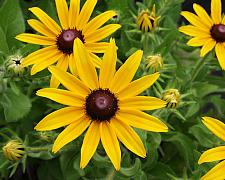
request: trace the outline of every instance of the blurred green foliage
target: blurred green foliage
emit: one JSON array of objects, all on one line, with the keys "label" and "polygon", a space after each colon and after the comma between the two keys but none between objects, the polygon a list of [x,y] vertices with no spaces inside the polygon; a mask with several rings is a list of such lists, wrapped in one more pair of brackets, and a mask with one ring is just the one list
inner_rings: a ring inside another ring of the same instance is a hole
[{"label": "blurred green foliage", "polygon": [[[114,10],[119,14],[110,21],[122,24],[122,28],[113,35],[119,48],[118,66],[131,54],[137,49],[144,49],[143,61],[135,78],[151,73],[146,67],[144,60],[148,55],[161,54],[164,60],[164,67],[160,70],[161,76],[157,83],[145,92],[146,95],[151,95],[161,98],[164,91],[171,88],[179,89],[181,96],[181,100],[176,108],[166,108],[150,112],[167,123],[170,128],[170,133],[154,133],[137,130],[147,149],[148,153],[145,159],[140,158],[130,152],[121,145],[122,151],[122,169],[117,173],[100,145],[98,149],[88,166],[83,170],[79,169],[80,151],[83,136],[67,145],[57,154],[51,154],[51,146],[59,131],[42,133],[36,132],[32,129],[40,120],[50,112],[61,107],[52,101],[38,97],[34,94],[38,89],[49,86],[50,77],[48,71],[44,71],[32,77],[30,76],[28,67],[24,74],[19,76],[8,72],[5,66],[5,61],[9,55],[19,54],[25,56],[39,48],[39,46],[21,43],[13,38],[24,31],[36,33],[27,25],[26,21],[34,16],[28,11],[29,7],[37,6],[43,9],[52,17],[57,20],[55,5],[53,0],[0,0],[0,7],[0,133],[0,142],[2,146],[10,139],[21,139],[27,147],[27,155],[22,158],[20,162],[10,162],[0,152],[0,179],[7,179],[7,177],[22,178],[18,175],[23,171],[26,178],[30,174],[38,179],[53,180],[96,179],[126,179],[145,180],[149,179],[162,180],[197,179],[211,168],[213,164],[199,166],[197,162],[201,153],[205,150],[220,144],[220,140],[211,134],[202,124],[200,120],[202,116],[212,116],[219,119],[224,119],[225,109],[225,77],[212,53],[203,59],[199,57],[199,49],[188,47],[185,43],[189,39],[177,31],[182,0],[146,0],[142,3],[131,0],[99,0],[93,16],[110,9]],[[142,33],[136,25],[136,18],[139,12],[144,9],[151,9],[154,3],[156,4],[156,13],[161,16],[158,29],[154,32]]]}]

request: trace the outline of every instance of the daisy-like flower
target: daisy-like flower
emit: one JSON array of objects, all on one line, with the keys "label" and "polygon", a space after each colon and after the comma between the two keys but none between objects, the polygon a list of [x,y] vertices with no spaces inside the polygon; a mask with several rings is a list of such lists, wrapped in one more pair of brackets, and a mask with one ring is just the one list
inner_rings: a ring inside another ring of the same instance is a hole
[{"label": "daisy-like flower", "polygon": [[138,15],[137,20],[137,24],[140,30],[144,32],[149,32],[156,29],[156,28],[158,24],[158,22],[160,18],[160,16],[156,16],[155,4],[154,4],[152,9],[151,16],[148,9],[144,11],[143,11]]},{"label": "daisy-like flower", "polygon": [[200,56],[203,57],[215,47],[216,56],[217,56],[220,65],[223,70],[225,69],[225,55],[224,57],[225,49],[225,17],[222,18],[221,14],[222,12],[221,11],[222,7],[221,0],[211,0],[211,18],[207,13],[201,6],[197,4],[193,4],[193,7],[197,15],[194,14],[186,11],[184,11],[180,14],[183,16],[191,23],[191,25],[183,26],[179,28],[179,31],[190,36],[194,37],[188,41],[186,45],[193,46],[202,46],[200,53]]},{"label": "daisy-like flower", "polygon": [[168,132],[167,126],[157,118],[142,112],[142,110],[151,110],[164,107],[167,103],[157,98],[153,97],[137,96],[154,83],[159,78],[159,73],[151,74],[131,82],[140,64],[143,52],[139,50],[129,57],[123,66],[116,72],[117,48],[114,40],[111,40],[108,48],[104,54],[102,64],[100,68],[99,78],[95,68],[89,59],[88,53],[85,47],[79,39],[75,39],[74,50],[80,52],[74,54],[77,61],[77,68],[79,79],[75,76],[63,71],[56,67],[49,67],[50,72],[54,75],[67,90],[63,90],[54,88],[46,88],[38,91],[36,95],[48,98],[62,104],[70,106],[56,111],[48,115],[38,123],[35,129],[39,131],[44,131],[56,129],[65,126],[66,127],[58,136],[54,143],[52,151],[56,153],[65,145],[78,137],[88,128],[83,143],[81,150],[81,158],[80,167],[83,168],[86,166],[96,150],[100,140],[108,156],[112,162],[116,170],[120,170],[121,152],[118,139],[130,150],[139,156],[146,157],[146,150],[141,140],[137,134],[130,126],[154,132]]},{"label": "daisy-like flower", "polygon": [[[225,179],[225,146],[218,146],[220,147],[213,148],[204,152],[201,156],[198,162],[200,164],[207,162],[220,161],[219,163],[200,179],[203,180],[210,180],[214,179],[217,180],[221,180]],[[208,129],[218,137],[222,140],[225,141],[225,124],[218,120],[210,117],[203,117],[203,122]]]},{"label": "daisy-like flower", "polygon": [[[101,14],[89,21],[90,17],[97,2],[97,0],[87,0],[84,5],[80,11],[80,0],[70,0],[70,7],[67,6],[66,0],[55,0],[56,6],[61,27],[50,17],[38,7],[34,7],[29,9],[39,20],[33,19],[28,20],[28,24],[34,29],[42,35],[33,34],[25,33],[16,36],[16,39],[28,43],[42,45],[47,47],[41,49],[27,56],[22,63],[24,67],[34,64],[31,70],[31,76],[41,71],[51,65],[57,63],[56,66],[60,68],[65,71],[69,68],[71,73],[76,74],[76,59],[73,58],[73,47],[74,39],[78,38],[84,43],[86,48],[90,54],[92,60],[96,67],[100,67],[101,61],[94,53],[103,53],[108,46],[108,42],[98,42],[111,34],[121,27],[121,26],[117,24],[111,24],[101,27],[104,23],[117,14],[113,11],[107,11]],[[50,83],[51,87],[56,87],[60,84],[53,75]]]}]

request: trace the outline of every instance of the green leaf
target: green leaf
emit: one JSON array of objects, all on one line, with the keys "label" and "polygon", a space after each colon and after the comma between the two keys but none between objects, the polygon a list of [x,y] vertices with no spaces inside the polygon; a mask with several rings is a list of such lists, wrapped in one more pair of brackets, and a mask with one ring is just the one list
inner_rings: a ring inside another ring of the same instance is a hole
[{"label": "green leaf", "polygon": [[9,89],[8,89],[6,93],[3,96],[3,98],[1,102],[0,102],[2,105],[4,109],[5,120],[8,122],[15,122],[24,117],[30,110],[31,106],[31,102],[29,98],[21,92],[17,92],[19,93],[17,95],[13,90]]},{"label": "green leaf", "polygon": [[119,172],[120,174],[128,177],[135,176],[141,169],[141,163],[140,159],[136,158],[135,161],[134,165],[130,166],[132,167],[125,168],[121,168]]},{"label": "green leaf", "polygon": [[175,145],[181,157],[183,157],[185,161],[186,165],[189,169],[193,169],[195,162],[193,153],[193,149],[195,149],[195,145],[193,143],[192,139],[191,139],[187,136],[179,132],[172,132],[170,133],[164,134],[164,141],[169,142]]},{"label": "green leaf", "polygon": [[14,47],[18,47],[20,44],[20,42],[15,39],[15,36],[25,31],[25,24],[22,12],[18,0],[5,0],[0,10],[0,25],[3,30],[4,33],[7,40],[8,46],[11,50]]},{"label": "green leaf", "polygon": [[0,46],[0,55],[2,53],[7,54],[9,50],[6,38],[6,36],[2,28],[0,26],[0,37],[1,41]]},{"label": "green leaf", "polygon": [[189,130],[189,134],[190,133],[197,139],[199,144],[204,147],[209,148],[215,147],[214,146],[219,144],[220,140],[215,136],[212,135],[207,128],[200,124],[192,126]]},{"label": "green leaf", "polygon": [[175,175],[174,171],[171,168],[171,167],[163,163],[159,162],[159,164],[158,162],[154,169],[151,170],[148,175],[149,175],[148,178],[148,179],[152,179],[163,180],[170,179],[169,174]]}]

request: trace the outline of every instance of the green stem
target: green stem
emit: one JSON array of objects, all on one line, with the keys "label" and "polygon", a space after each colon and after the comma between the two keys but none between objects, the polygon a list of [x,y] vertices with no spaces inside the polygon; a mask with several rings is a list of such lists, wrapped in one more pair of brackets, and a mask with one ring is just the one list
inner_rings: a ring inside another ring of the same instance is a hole
[{"label": "green stem", "polygon": [[207,58],[207,56],[205,56],[202,60],[198,61],[198,62],[195,67],[195,68],[192,72],[192,77],[190,83],[194,81],[198,75],[199,73],[202,69]]},{"label": "green stem", "polygon": [[48,151],[49,149],[49,147],[26,147],[27,152],[28,151],[35,152],[44,151]]},{"label": "green stem", "polygon": [[148,52],[148,37],[147,33],[144,33],[144,40],[142,41],[144,41],[143,45],[143,49],[144,53]]}]

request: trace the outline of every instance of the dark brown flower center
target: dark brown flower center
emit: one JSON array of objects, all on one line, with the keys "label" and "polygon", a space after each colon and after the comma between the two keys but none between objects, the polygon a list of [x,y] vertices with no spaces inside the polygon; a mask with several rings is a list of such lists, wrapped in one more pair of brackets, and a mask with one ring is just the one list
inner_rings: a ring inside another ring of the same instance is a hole
[{"label": "dark brown flower center", "polygon": [[210,33],[211,31],[211,34],[212,38],[218,42],[225,42],[225,25],[221,24],[215,24],[217,25],[213,25],[213,28],[212,26]]},{"label": "dark brown flower center", "polygon": [[114,94],[112,93],[107,89],[97,89],[99,90],[92,91],[86,99],[86,104],[85,106],[87,115],[93,120],[103,121],[107,120],[109,121],[116,113],[118,109],[118,101]]},{"label": "dark brown flower center", "polygon": [[76,29],[67,29],[69,30],[64,30],[57,38],[57,46],[59,50],[66,54],[71,54],[73,51],[73,47],[74,41],[77,37],[78,38],[84,43],[84,36],[82,35],[82,31],[80,31]]}]

